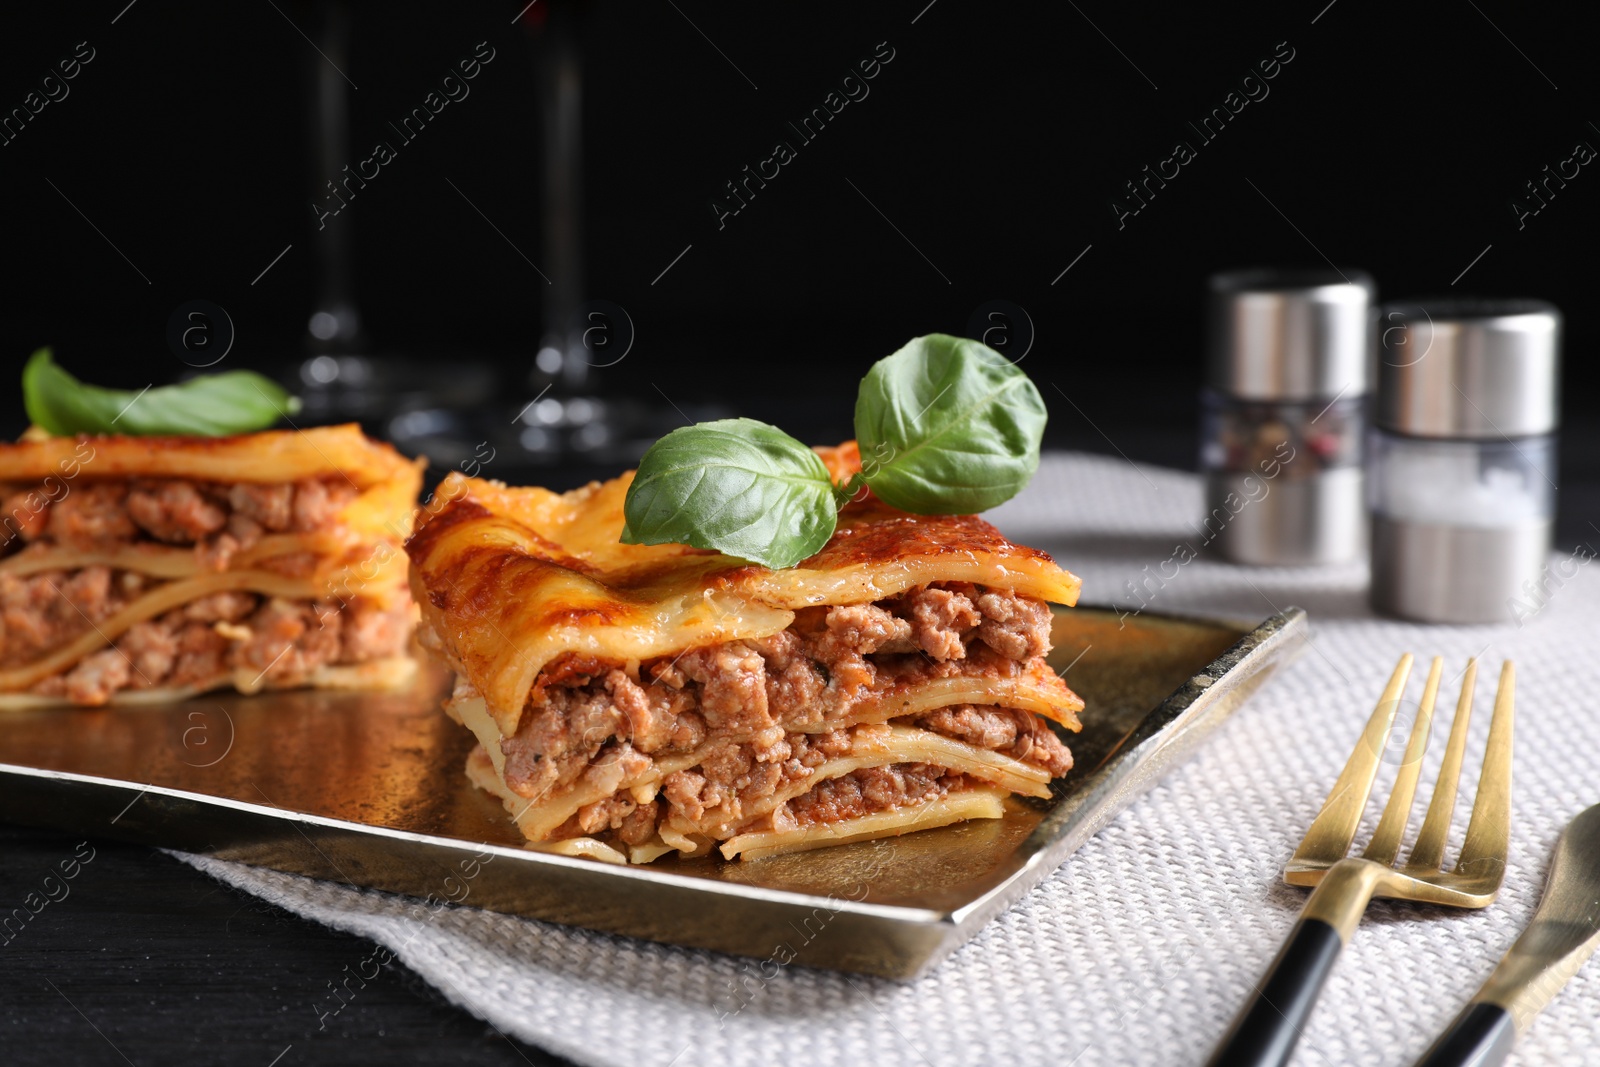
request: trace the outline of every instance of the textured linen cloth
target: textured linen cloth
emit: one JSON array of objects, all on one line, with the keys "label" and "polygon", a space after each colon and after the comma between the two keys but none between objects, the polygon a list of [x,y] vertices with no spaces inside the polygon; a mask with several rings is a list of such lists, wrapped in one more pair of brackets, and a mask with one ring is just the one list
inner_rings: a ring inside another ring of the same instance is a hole
[{"label": "textured linen cloth", "polygon": [[[1600,798],[1600,570],[1567,547],[1553,559],[1546,604],[1523,625],[1419,626],[1375,618],[1365,604],[1366,567],[1250,569],[1199,558],[1161,585],[1144,583],[1147,610],[1261,618],[1293,603],[1309,610],[1312,630],[1303,652],[1235,713],[1196,755],[1079,850],[1053,875],[924,978],[908,983],[798,968],[760,972],[752,961],[597,934],[458,906],[417,918],[414,900],[197,857],[187,861],[222,880],[314,920],[376,940],[459,1005],[502,1030],[582,1064],[739,1064],[1006,1065],[1177,1064],[1202,1062],[1291,927],[1307,892],[1283,885],[1280,871],[1335,780],[1401,651],[1419,656],[1408,693],[1414,707],[1430,655],[1447,658],[1424,790],[1431,784],[1466,658],[1480,656],[1478,695],[1462,795],[1472,796],[1502,658],[1516,659],[1518,677],[1512,844],[1504,890],[1495,906],[1476,912],[1376,901],[1337,965],[1296,1053],[1296,1064],[1409,1064],[1454,1015],[1533,914],[1556,837],[1568,819]],[[1049,454],[1028,491],[990,516],[1009,536],[1051,551],[1084,579],[1084,603],[1139,604],[1127,583],[1160,569],[1181,542],[1200,547],[1201,493],[1197,477],[1098,457]],[[1591,961],[1529,1031],[1513,1061],[1524,1064],[1599,1064],[1600,962]],[[1400,760],[1405,734],[1392,741],[1369,814],[1368,834]],[[1453,844],[1459,847],[1468,810],[1461,804]]]}]

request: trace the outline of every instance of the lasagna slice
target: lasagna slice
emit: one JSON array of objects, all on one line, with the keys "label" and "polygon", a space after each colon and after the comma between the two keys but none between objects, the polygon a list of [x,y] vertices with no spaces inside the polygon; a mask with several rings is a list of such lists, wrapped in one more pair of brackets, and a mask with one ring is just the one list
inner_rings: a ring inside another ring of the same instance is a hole
[{"label": "lasagna slice", "polygon": [[372,687],[399,684],[415,673],[407,648],[415,617],[400,543],[408,532],[420,483],[421,467],[350,425],[219,437],[82,436],[28,439],[0,449],[0,709],[54,704],[97,705],[167,701],[230,685],[243,692],[291,686]]},{"label": "lasagna slice", "polygon": [[[1074,604],[1080,582],[1042,552],[1011,544],[979,517],[911,515],[869,498],[847,505],[827,546],[797,566],[777,571],[691,546],[620,544],[630,474],[564,494],[449,475],[408,543],[413,593],[421,607],[420,641],[456,671],[457,683],[445,710],[478,737],[466,769],[471,780],[501,799],[529,841],[549,851],[644,863],[670,852],[754,858],[1000,815],[1007,794],[1048,797],[1050,781],[1072,767],[1071,755],[1049,723],[1076,732],[1082,703],[1047,664],[1053,603]],[[860,467],[854,444],[820,451],[838,481]]]}]

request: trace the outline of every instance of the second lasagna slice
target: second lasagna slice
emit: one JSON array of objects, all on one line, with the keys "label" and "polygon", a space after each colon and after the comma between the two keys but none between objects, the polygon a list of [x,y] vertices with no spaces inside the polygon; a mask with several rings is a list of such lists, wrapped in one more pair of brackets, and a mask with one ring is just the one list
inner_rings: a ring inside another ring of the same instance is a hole
[{"label": "second lasagna slice", "polygon": [[[1052,603],[1072,604],[1080,583],[1043,553],[1008,543],[991,525],[971,516],[912,516],[871,499],[847,506],[827,547],[795,568],[772,570],[689,546],[618,544],[629,476],[560,495],[452,476],[439,488],[438,505],[410,542],[413,592],[423,607],[422,638],[458,672],[448,711],[478,736],[467,772],[477,784],[500,797],[530,841],[571,854],[643,863],[671,851],[753,858],[999,815],[1008,793],[1047,797],[1050,780],[1069,771],[1072,756],[1048,722],[1075,732],[1082,703],[1047,664]],[[850,464],[853,449],[823,450],[831,467]]]},{"label": "second lasagna slice", "polygon": [[399,542],[409,525],[421,476],[419,466],[349,425],[218,437],[164,436],[42,437],[0,447],[0,665],[0,708],[170,702],[222,687],[247,692],[283,687],[374,688],[401,685],[415,673],[408,646],[414,618]]}]

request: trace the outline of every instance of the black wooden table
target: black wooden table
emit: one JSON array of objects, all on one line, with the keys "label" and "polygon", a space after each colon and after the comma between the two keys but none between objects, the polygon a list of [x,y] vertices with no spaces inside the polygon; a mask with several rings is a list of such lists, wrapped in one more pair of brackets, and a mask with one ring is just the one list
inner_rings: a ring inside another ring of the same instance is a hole
[{"label": "black wooden table", "polygon": [[348,967],[369,973],[373,942],[329,929],[233,889],[152,848],[92,840],[93,861],[78,865],[71,881],[59,877],[59,863],[89,854],[76,837],[0,825],[0,920],[11,919],[0,930],[0,1065],[228,1064],[255,1067],[298,1067],[305,1064],[558,1065],[567,1062],[511,1039],[447,1001],[399,962],[388,963],[332,1016],[330,982],[337,985]]}]

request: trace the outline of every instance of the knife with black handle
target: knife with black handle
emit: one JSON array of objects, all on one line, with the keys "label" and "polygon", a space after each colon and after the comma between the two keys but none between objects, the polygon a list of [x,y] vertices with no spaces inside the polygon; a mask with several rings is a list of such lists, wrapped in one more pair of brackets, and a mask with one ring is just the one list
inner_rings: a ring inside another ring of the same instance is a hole
[{"label": "knife with black handle", "polygon": [[1581,812],[1562,833],[1553,859],[1545,893],[1533,919],[1472,1000],[1428,1052],[1418,1062],[1417,1067],[1492,1067],[1505,1061],[1515,1041],[1600,945],[1600,804]]}]

